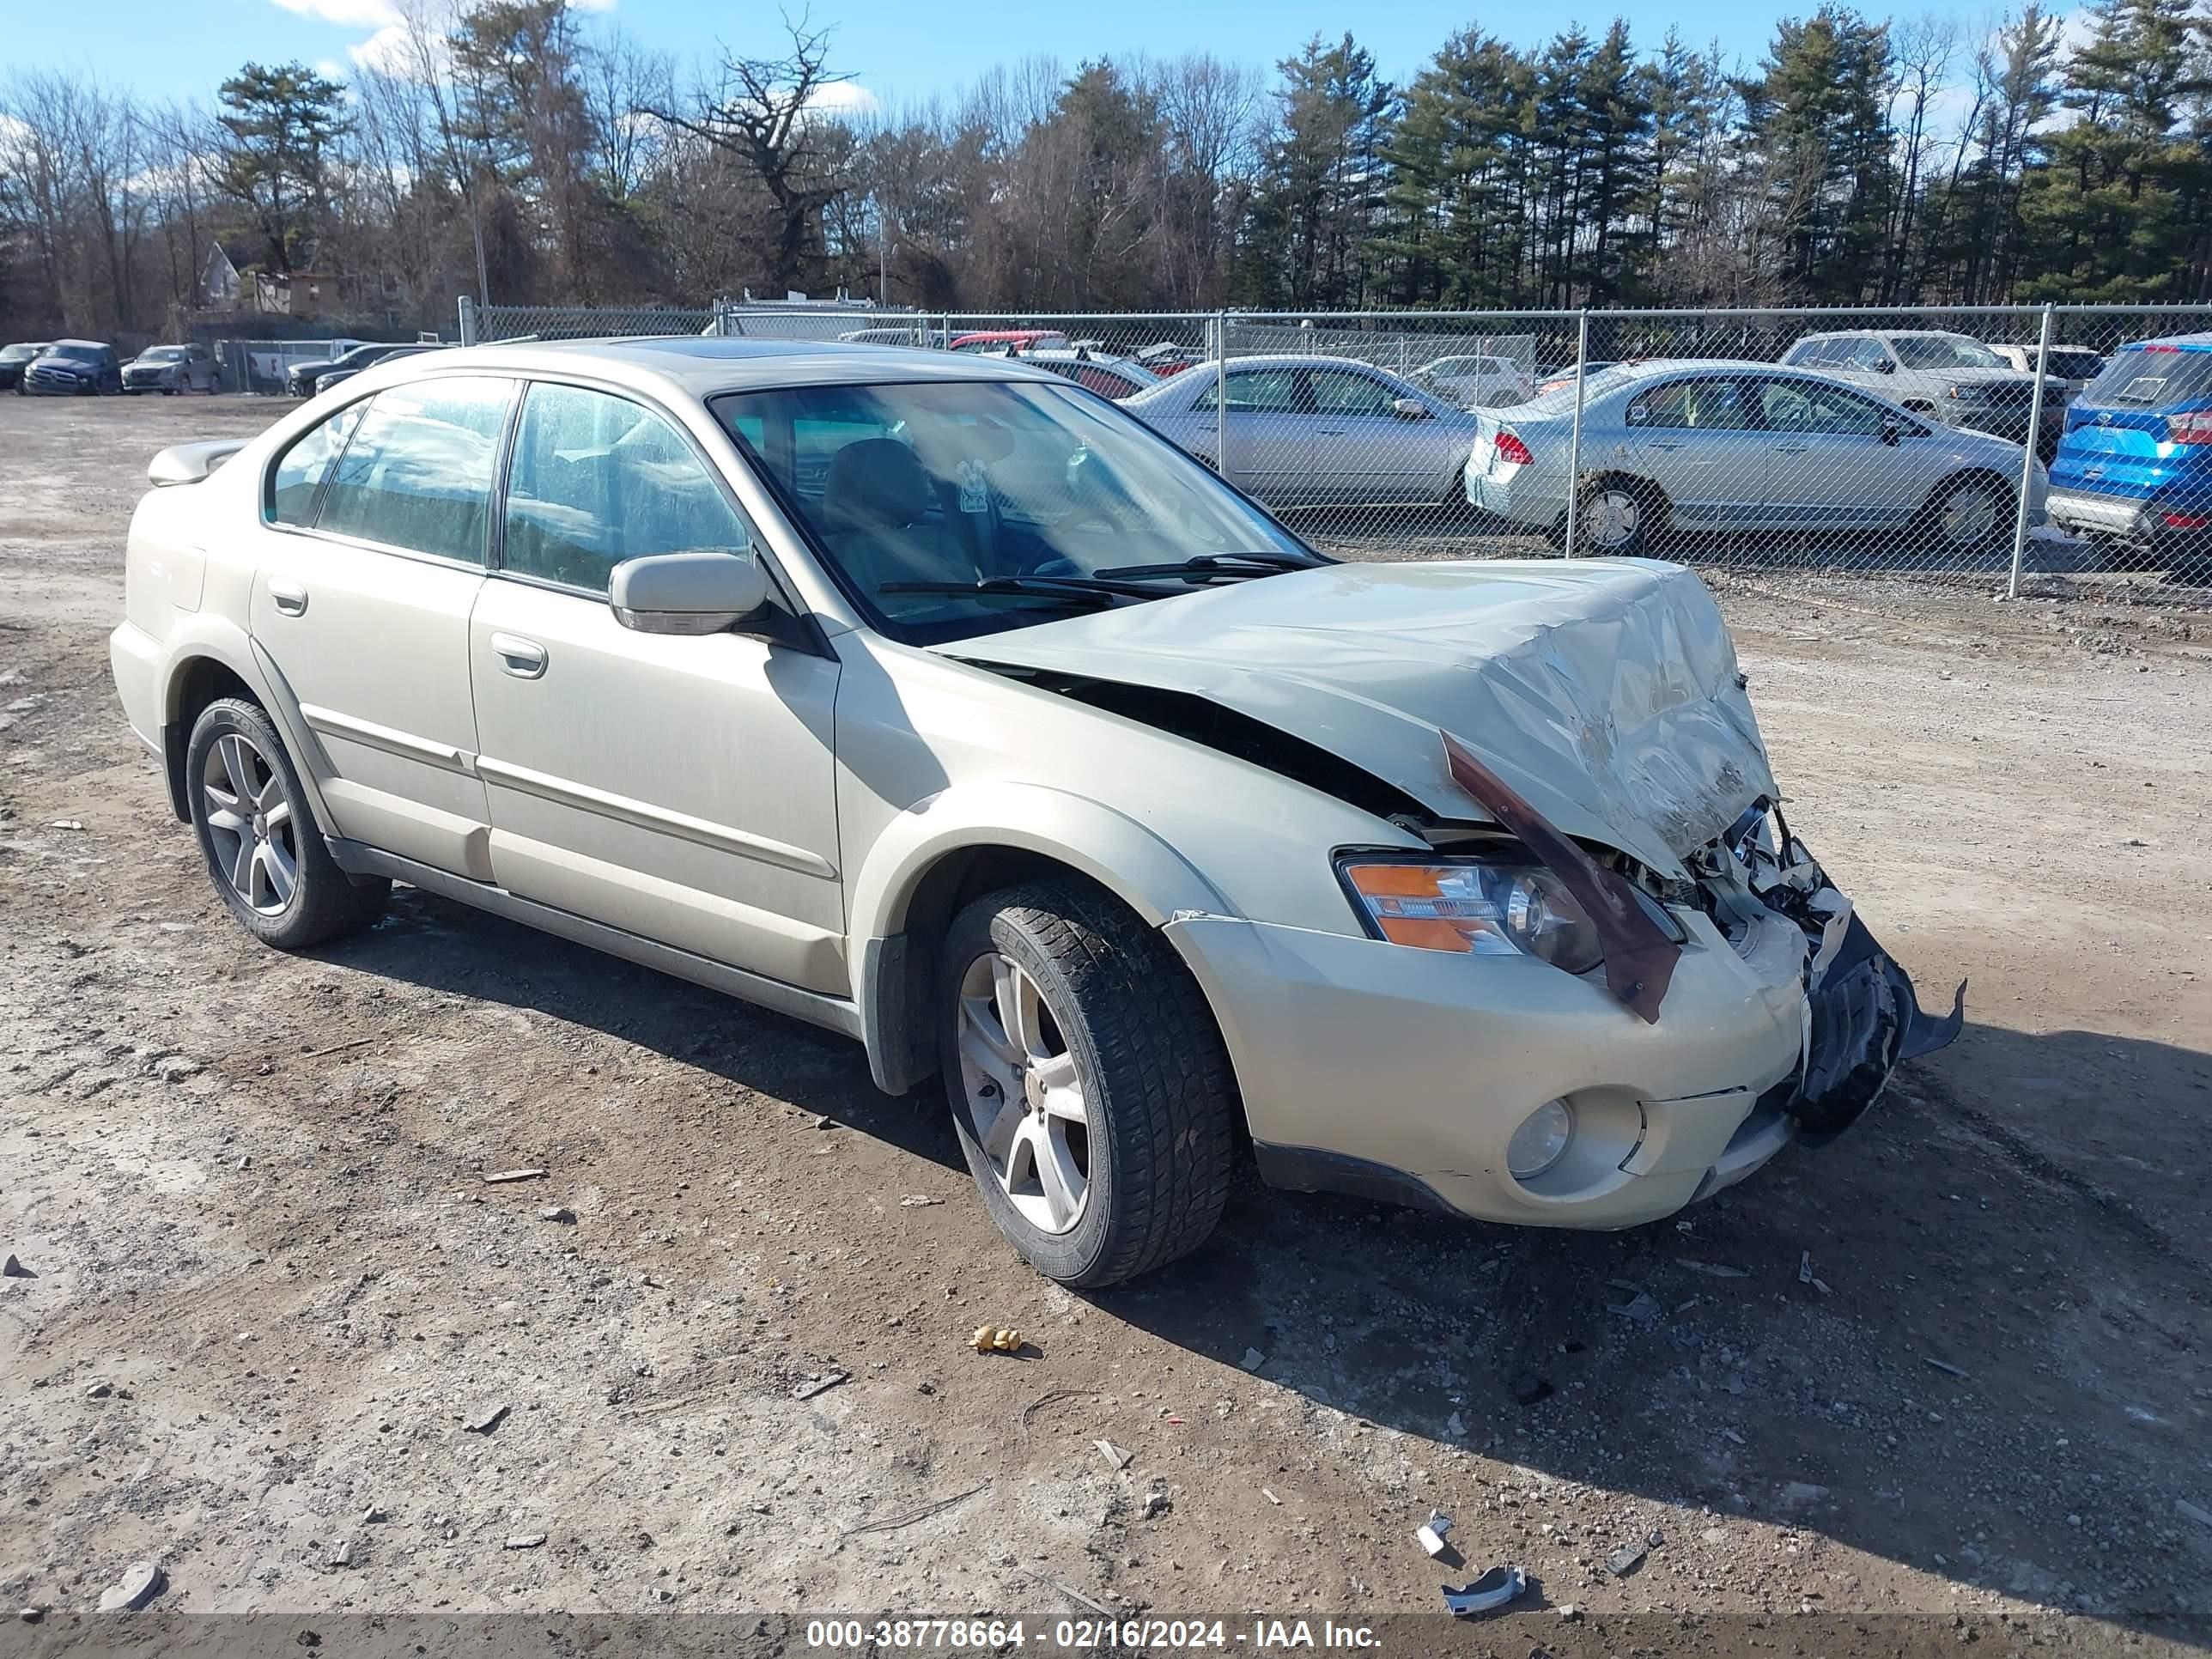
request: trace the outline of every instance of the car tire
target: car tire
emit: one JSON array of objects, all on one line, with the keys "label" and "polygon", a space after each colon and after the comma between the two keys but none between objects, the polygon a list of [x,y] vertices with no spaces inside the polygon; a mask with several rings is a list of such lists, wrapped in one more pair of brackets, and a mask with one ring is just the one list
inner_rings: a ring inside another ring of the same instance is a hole
[{"label": "car tire", "polygon": [[1936,485],[1919,514],[1921,540],[1930,550],[1957,556],[1982,553],[2009,542],[2016,514],[2017,495],[2013,487],[1990,473],[1976,471],[1955,474]]},{"label": "car tire", "polygon": [[962,1150],[994,1222],[1023,1258],[1048,1279],[1077,1289],[1111,1285],[1153,1270],[1199,1248],[1216,1228],[1230,1189],[1241,1109],[1224,1043],[1197,983],[1162,936],[1107,894],[1074,880],[1042,882],[999,890],[975,901],[953,918],[940,954],[938,1008],[942,1073]]},{"label": "car tire", "polygon": [[1577,508],[1576,548],[1568,551],[1581,556],[1643,556],[1667,514],[1666,498],[1655,486],[1626,477],[1609,477],[1598,478],[1584,488]]},{"label": "car tire", "polygon": [[191,822],[212,883],[240,924],[260,941],[283,951],[300,951],[367,928],[384,912],[392,887],[388,878],[355,878],[335,864],[313,817],[298,774],[270,719],[260,707],[241,698],[212,702],[196,720],[187,744],[185,778]]}]

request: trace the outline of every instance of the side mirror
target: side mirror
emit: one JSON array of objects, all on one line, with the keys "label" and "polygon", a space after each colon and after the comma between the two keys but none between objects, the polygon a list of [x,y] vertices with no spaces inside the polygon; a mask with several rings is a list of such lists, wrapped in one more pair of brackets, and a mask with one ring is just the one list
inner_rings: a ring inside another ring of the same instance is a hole
[{"label": "side mirror", "polygon": [[1392,407],[1396,417],[1406,420],[1424,420],[1431,417],[1427,407],[1418,400],[1408,398],[1399,398],[1394,401]]},{"label": "side mirror", "polygon": [[1880,429],[1881,441],[1886,445],[1895,446],[1899,443],[1904,433],[1903,424],[1893,416],[1884,416]]},{"label": "side mirror", "polygon": [[1897,366],[1892,358],[1885,356],[1878,361],[1876,367],[1878,372],[1886,374],[1895,374]]},{"label": "side mirror", "polygon": [[698,636],[720,632],[763,609],[769,597],[766,574],[750,549],[744,551],[693,551],[649,556],[627,560],[614,567],[610,577],[609,600],[617,619],[623,626],[644,633]]}]

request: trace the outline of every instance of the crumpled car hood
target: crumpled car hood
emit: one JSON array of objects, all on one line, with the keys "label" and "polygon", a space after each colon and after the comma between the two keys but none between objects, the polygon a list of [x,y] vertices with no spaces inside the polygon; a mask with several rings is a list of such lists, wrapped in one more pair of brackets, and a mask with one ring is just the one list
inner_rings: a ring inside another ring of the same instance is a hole
[{"label": "crumpled car hood", "polygon": [[1391,784],[1445,821],[1480,821],[1490,816],[1452,780],[1438,732],[1447,730],[1472,749],[1564,833],[1623,850],[1665,875],[1682,874],[1681,859],[1723,832],[1760,795],[1780,799],[1719,609],[1692,571],[1656,561],[1352,562],[1223,585],[1161,602],[1117,608],[935,647],[952,658],[1200,695],[1326,749]]}]

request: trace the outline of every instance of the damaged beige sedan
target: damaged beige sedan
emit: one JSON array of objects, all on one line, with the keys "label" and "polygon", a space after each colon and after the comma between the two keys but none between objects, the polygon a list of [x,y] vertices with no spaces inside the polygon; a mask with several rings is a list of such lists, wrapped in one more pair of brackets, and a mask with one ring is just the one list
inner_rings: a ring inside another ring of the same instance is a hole
[{"label": "damaged beige sedan", "polygon": [[1503,1222],[1613,1228],[1661,1218],[1856,1120],[1902,1060],[1950,1040],[1960,1014],[1936,1020],[1788,825],[1723,623],[1693,574],[1649,561],[1339,564],[1316,555],[1207,470],[1100,398],[1018,362],[839,345],[662,339],[477,348],[374,368],[252,439],[165,451],[132,526],[114,679],[228,910],[257,939],[299,950],[371,925],[401,880],[855,1036],[884,1090],[941,1091],[986,1206],[1017,1250],[1054,1279],[1100,1286],[1160,1267],[1207,1238],[1240,1159],[1285,1188],[1344,1191]]}]

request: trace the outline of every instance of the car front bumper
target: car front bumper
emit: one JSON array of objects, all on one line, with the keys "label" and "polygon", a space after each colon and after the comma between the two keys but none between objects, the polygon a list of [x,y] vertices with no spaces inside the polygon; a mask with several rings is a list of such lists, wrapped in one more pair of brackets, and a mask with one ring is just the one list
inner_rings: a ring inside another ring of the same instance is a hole
[{"label": "car front bumper", "polygon": [[126,372],[122,380],[125,392],[174,391],[180,383],[181,377],[174,372],[148,373],[134,374]]},{"label": "car front bumper", "polygon": [[[1824,1139],[1848,1125],[1879,1093],[1897,1059],[1949,1040],[1918,1011],[1909,983],[1844,908],[1824,979],[1807,993],[1808,934],[1784,915],[1763,914],[1731,942],[1701,913],[1681,915],[1688,937],[1656,1021],[1647,1024],[1613,999],[1598,979],[1571,976],[1532,958],[1447,955],[1372,939],[1210,915],[1176,917],[1164,929],[1205,990],[1226,1039],[1263,1176],[1279,1187],[1340,1191],[1498,1222],[1589,1229],[1620,1228],[1661,1218],[1747,1176],[1799,1137]],[[1577,1133],[1556,1165],[1525,1182],[1508,1172],[1507,1145],[1528,1114],[1557,1099],[1573,1109]]]}]

